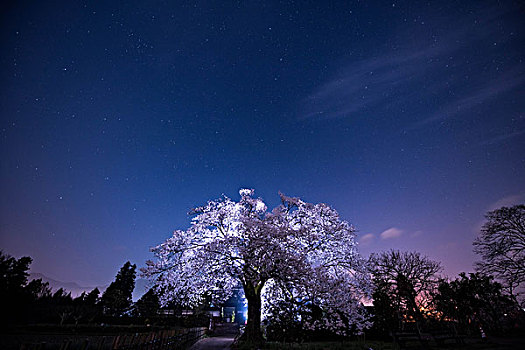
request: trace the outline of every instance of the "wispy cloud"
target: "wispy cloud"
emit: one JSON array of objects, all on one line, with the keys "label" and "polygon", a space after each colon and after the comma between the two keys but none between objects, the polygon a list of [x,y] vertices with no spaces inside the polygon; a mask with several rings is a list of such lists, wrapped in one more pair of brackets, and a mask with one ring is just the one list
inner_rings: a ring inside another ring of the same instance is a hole
[{"label": "wispy cloud", "polygon": [[525,129],[521,130],[515,131],[508,133],[504,133],[494,137],[488,139],[480,143],[480,145],[484,146],[485,145],[491,145],[506,141],[507,140],[524,135],[525,135]]},{"label": "wispy cloud", "polygon": [[393,227],[383,231],[380,235],[381,239],[385,240],[386,239],[398,238],[399,237],[402,235],[403,231],[394,227]]},{"label": "wispy cloud", "polygon": [[[497,22],[509,10],[487,6],[465,18],[450,17],[443,20],[443,27],[449,29],[433,41],[418,41],[410,47],[398,48],[384,51],[372,58],[351,63],[313,91],[301,103],[303,110],[300,116],[305,119],[318,119],[323,120],[333,118],[358,117],[379,112],[395,113],[400,110],[411,112],[412,121],[408,121],[406,129],[417,129],[438,121],[455,117],[489,101],[500,97],[525,85],[525,74],[522,64],[511,62],[496,68],[491,58],[471,49],[475,44],[486,48],[487,52],[497,52],[504,56],[503,46],[492,45],[492,38],[497,37],[503,40],[512,40],[502,38]],[[398,33],[401,42],[413,37],[413,32],[408,31],[404,33]]]},{"label": "wispy cloud", "polygon": [[307,98],[305,102],[307,110],[301,117],[306,118],[335,118],[349,116],[363,111],[370,107],[391,103],[399,93],[397,89],[404,86],[410,80],[420,79],[431,66],[425,62],[432,63],[432,57],[445,55],[450,49],[442,47],[430,47],[417,51],[409,51],[388,53],[374,59],[356,63],[341,72],[331,80],[322,85]]},{"label": "wispy cloud", "polygon": [[463,96],[462,98],[453,99],[447,104],[421,121],[415,123],[406,129],[416,129],[424,126],[430,123],[452,117],[458,114],[466,112],[475,107],[483,103],[491,100],[505,93],[513,90],[525,83],[525,76],[517,67],[511,70],[502,74],[496,78],[488,81],[483,85],[472,92]]},{"label": "wispy cloud", "polygon": [[[510,207],[519,204],[523,204],[525,201],[525,192],[520,194],[514,194],[505,196],[490,204],[486,207],[485,212],[493,211],[502,207]],[[486,221],[485,219],[481,219],[474,224],[473,229],[474,234],[478,234],[481,230]]]},{"label": "wispy cloud", "polygon": [[364,235],[359,239],[359,242],[364,245],[368,245],[369,244],[374,240],[375,236],[374,234],[369,233]]},{"label": "wispy cloud", "polygon": [[421,236],[423,233],[423,231],[419,230],[414,232],[410,235],[410,236],[414,238],[417,237]]},{"label": "wispy cloud", "polygon": [[488,206],[487,211],[491,211],[503,207],[508,207],[516,205],[524,202],[525,200],[525,194],[512,194],[514,195],[509,195],[502,198],[493,203],[492,203]]}]

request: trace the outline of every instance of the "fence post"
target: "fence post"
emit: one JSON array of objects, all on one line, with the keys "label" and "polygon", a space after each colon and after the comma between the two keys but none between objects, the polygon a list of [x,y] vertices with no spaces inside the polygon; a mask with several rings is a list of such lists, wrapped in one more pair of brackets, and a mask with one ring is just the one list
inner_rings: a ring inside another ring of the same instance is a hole
[{"label": "fence post", "polygon": [[88,347],[89,343],[89,339],[85,339],[82,343],[80,349],[81,350],[86,350]]},{"label": "fence post", "polygon": [[113,341],[112,348],[114,350],[118,349],[118,345],[120,340],[120,335],[117,335],[114,339]]},{"label": "fence post", "polygon": [[60,345],[60,350],[68,350],[71,344],[71,340],[64,340],[61,346]]},{"label": "fence post", "polygon": [[97,350],[103,350],[104,342],[105,344],[105,338],[107,337],[103,336],[102,336],[98,344]]}]

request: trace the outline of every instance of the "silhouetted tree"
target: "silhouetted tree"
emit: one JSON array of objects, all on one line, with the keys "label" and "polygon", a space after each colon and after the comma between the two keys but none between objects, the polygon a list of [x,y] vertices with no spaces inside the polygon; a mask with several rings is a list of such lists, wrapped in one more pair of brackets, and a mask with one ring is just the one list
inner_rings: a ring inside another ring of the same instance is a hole
[{"label": "silhouetted tree", "polygon": [[27,305],[28,314],[27,315],[27,321],[32,323],[47,322],[51,322],[54,311],[50,305],[51,305],[52,290],[48,282],[43,282],[42,279],[34,279],[28,283],[25,289],[28,296]]},{"label": "silhouetted tree", "polygon": [[35,279],[30,281],[25,288],[31,299],[34,301],[45,298],[49,298],[52,294],[52,290],[49,286],[49,282],[43,282],[41,278],[39,279]]},{"label": "silhouetted tree", "polygon": [[100,293],[97,287],[88,293],[84,292],[76,298],[74,298],[72,304],[71,317],[75,322],[77,324],[81,322],[92,322],[95,318],[101,314],[101,309],[98,303],[98,296]]},{"label": "silhouetted tree", "polygon": [[160,306],[159,298],[156,294],[154,289],[149,289],[147,293],[146,293],[136,302],[134,307],[136,315],[142,317],[152,317],[156,316]]},{"label": "silhouetted tree", "polygon": [[497,279],[501,280],[513,299],[518,303],[518,288],[525,286],[525,205],[521,204],[509,208],[505,207],[489,212],[485,215],[487,221],[483,226],[480,234],[474,242],[474,252],[480,255],[482,260],[476,263],[476,270],[488,275],[494,275]]},{"label": "silhouetted tree", "polygon": [[136,265],[132,264],[128,261],[123,266],[118,273],[115,280],[108,287],[102,295],[101,302],[104,314],[111,316],[120,316],[129,311],[132,303],[132,293],[135,286],[136,270]]},{"label": "silhouetted tree", "polygon": [[74,321],[76,325],[77,324],[83,319],[86,317],[86,313],[89,311],[89,307],[86,305],[85,301],[86,295],[85,291],[81,293],[81,295],[73,299],[72,308],[72,312],[71,316]]},{"label": "silhouetted tree", "polygon": [[471,273],[467,276],[465,273],[461,273],[458,278],[450,282],[443,280],[440,281],[437,294],[434,300],[437,311],[441,312],[443,319],[455,320],[464,330],[468,331],[477,330],[480,324],[485,330],[500,330],[503,326],[503,321],[505,317],[512,317],[516,310],[512,301],[509,297],[502,292],[502,285],[494,281],[491,276],[484,276],[478,273]]},{"label": "silhouetted tree", "polygon": [[48,282],[44,282],[40,279],[33,280],[28,283],[29,267],[32,261],[31,257],[24,257],[16,259],[0,251],[0,322],[11,324],[30,322],[59,322],[63,324],[73,317],[79,320],[79,313],[75,313],[76,309],[84,304],[84,300],[87,296],[84,294],[80,297],[73,300],[70,293],[61,288],[53,293]]},{"label": "silhouetted tree", "polygon": [[74,306],[73,299],[71,296],[71,292],[67,292],[62,288],[60,288],[52,295],[47,304],[47,307],[57,316],[59,321],[61,325],[67,322],[72,316],[74,312]]},{"label": "silhouetted tree", "polygon": [[438,278],[437,274],[442,268],[439,262],[433,261],[417,252],[403,252],[396,250],[392,250],[370,255],[369,263],[376,288],[380,288],[380,292],[390,295],[393,299],[394,303],[390,302],[391,305],[397,305],[401,314],[413,317],[416,321],[420,321],[424,318],[420,309],[427,307],[430,299],[430,294],[437,286]]},{"label": "silhouetted tree", "polygon": [[94,306],[99,302],[99,298],[100,292],[98,288],[94,288],[91,292],[88,293],[84,299],[84,302],[89,306]]},{"label": "silhouetted tree", "polygon": [[98,288],[95,288],[87,294],[84,299],[84,305],[86,309],[85,316],[85,320],[88,322],[93,322],[94,319],[102,314],[102,306],[100,302],[100,297],[99,299],[100,292]]},{"label": "silhouetted tree", "polygon": [[21,293],[27,282],[29,266],[33,260],[29,257],[23,257],[17,260],[17,259],[0,251],[0,294],[2,297],[11,295]]},{"label": "silhouetted tree", "polygon": [[27,282],[29,266],[33,260],[29,257],[24,257],[17,259],[0,251],[0,315],[0,323],[5,323],[10,324],[22,321],[26,315],[28,307],[29,295],[25,289]]},{"label": "silhouetted tree", "polygon": [[375,289],[372,295],[373,301],[373,330],[383,336],[390,336],[390,333],[399,329],[399,324],[402,318],[400,314],[400,308],[399,304],[392,293],[392,288],[390,284],[384,281],[378,280],[376,278],[375,285]]}]

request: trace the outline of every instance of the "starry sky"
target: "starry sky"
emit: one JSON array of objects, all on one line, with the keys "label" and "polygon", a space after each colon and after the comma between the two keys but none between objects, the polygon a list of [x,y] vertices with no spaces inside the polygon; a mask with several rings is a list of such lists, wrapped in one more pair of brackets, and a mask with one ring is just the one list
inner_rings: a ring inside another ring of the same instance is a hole
[{"label": "starry sky", "polygon": [[168,238],[173,230],[189,227],[188,209],[225,194],[237,200],[240,187],[252,188],[272,207],[278,205],[278,191],[310,201],[328,203],[357,228],[362,255],[392,248],[419,251],[442,263],[448,276],[473,269],[472,243],[488,210],[525,202],[525,119],[524,6],[518,1],[149,1],[20,1],[1,5],[0,68],[1,154],[0,247],[13,256],[29,255],[34,259],[32,270],[56,279],[91,286],[109,283],[127,259],[140,266],[152,256],[148,249]]}]

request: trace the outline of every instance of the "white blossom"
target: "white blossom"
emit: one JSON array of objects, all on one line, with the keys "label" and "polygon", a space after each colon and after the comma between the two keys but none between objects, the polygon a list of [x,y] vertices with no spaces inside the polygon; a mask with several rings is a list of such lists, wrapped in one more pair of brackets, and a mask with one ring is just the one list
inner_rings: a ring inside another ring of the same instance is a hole
[{"label": "white blossom", "polygon": [[363,261],[357,251],[354,228],[345,221],[340,219],[338,213],[328,205],[306,203],[299,199],[280,194],[283,203],[269,212],[263,200],[253,198],[254,190],[242,189],[240,202],[235,202],[225,197],[194,209],[191,225],[186,231],[177,231],[163,243],[151,249],[156,257],[155,261],[148,261],[143,273],[156,281],[155,285],[163,303],[175,299],[190,305],[197,305],[205,295],[210,295],[215,303],[227,299],[238,284],[243,285],[248,302],[262,299],[262,309],[266,314],[273,303],[291,298],[297,301],[313,303],[324,309],[327,315],[322,322],[303,319],[305,326],[315,328],[322,327],[337,331],[343,328],[342,314],[358,331],[369,325],[361,302],[363,298],[370,296],[371,284]]}]

